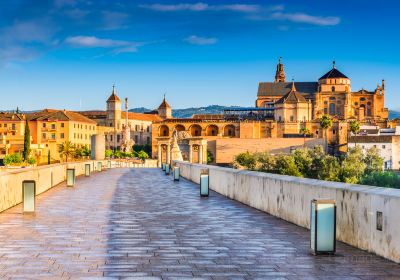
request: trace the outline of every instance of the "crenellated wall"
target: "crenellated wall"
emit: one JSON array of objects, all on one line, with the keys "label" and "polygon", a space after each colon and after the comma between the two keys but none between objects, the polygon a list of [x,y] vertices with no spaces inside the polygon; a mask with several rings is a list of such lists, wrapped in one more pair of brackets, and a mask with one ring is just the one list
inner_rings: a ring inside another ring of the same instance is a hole
[{"label": "crenellated wall", "polygon": [[[312,199],[330,198],[336,200],[337,208],[337,239],[351,245],[377,254],[400,264],[400,190],[359,185],[355,185],[294,177],[290,176],[239,170],[206,165],[191,164],[186,162],[175,162],[180,168],[181,176],[199,184],[200,169],[209,169],[210,183],[210,189],[230,198],[285,220],[306,228],[310,228],[310,204]],[[377,211],[383,212],[383,231],[376,230],[376,221]]]}]

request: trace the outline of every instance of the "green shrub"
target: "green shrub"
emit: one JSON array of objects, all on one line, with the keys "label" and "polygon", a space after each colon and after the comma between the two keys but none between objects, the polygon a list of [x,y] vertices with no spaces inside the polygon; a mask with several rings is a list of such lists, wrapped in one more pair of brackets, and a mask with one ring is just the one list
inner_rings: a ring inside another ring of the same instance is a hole
[{"label": "green shrub", "polygon": [[355,184],[359,183],[359,182],[361,178],[364,174],[366,168],[366,164],[364,162],[364,156],[362,151],[360,147],[356,146],[355,148],[349,150],[349,151],[342,163],[341,178],[343,182]]},{"label": "green shrub", "polygon": [[360,182],[361,184],[375,186],[393,188],[399,188],[400,190],[400,176],[394,172],[386,172],[380,171],[382,172],[373,172],[362,177]]},{"label": "green shrub", "polygon": [[321,180],[334,181],[340,181],[341,167],[339,161],[336,157],[330,155],[326,155],[322,158],[321,162],[321,166],[317,173],[317,178]]},{"label": "green shrub", "polygon": [[244,152],[246,153],[241,153],[236,156],[234,160],[234,164],[245,168],[249,170],[254,170],[256,166],[256,159],[254,155],[248,152]]},{"label": "green shrub", "polygon": [[26,162],[30,165],[32,165],[36,164],[36,160],[32,157],[29,157]]},{"label": "green shrub", "polygon": [[276,171],[276,162],[275,157],[271,155],[267,152],[261,152],[255,154],[257,165],[256,169],[259,171],[264,172],[270,172],[275,173]]},{"label": "green shrub", "polygon": [[380,155],[379,149],[375,147],[372,147],[366,151],[364,158],[364,162],[366,165],[365,173],[368,174],[374,172],[379,172],[383,171],[383,168],[384,160]]},{"label": "green shrub", "polygon": [[295,163],[294,157],[290,155],[278,155],[276,159],[276,171],[280,174],[294,176],[298,177],[302,177],[302,175]]},{"label": "green shrub", "polygon": [[113,150],[105,150],[105,157],[108,158],[112,157],[113,152],[111,151]]},{"label": "green shrub", "polygon": [[144,150],[140,150],[142,151],[137,152],[137,157],[142,160],[148,159],[149,157],[149,156]]},{"label": "green shrub", "polygon": [[15,153],[13,154],[7,155],[5,156],[3,161],[4,163],[4,165],[8,166],[17,165],[21,165],[23,161],[23,160],[20,154],[19,153]]}]

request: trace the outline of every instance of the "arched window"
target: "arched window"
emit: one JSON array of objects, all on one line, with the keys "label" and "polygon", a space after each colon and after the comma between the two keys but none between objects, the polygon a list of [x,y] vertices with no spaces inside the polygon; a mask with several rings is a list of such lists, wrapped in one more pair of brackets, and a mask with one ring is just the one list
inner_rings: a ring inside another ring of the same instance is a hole
[{"label": "arched window", "polygon": [[217,136],[218,134],[218,126],[214,125],[210,125],[207,127],[206,134],[207,132],[207,136]]},{"label": "arched window", "polygon": [[202,129],[200,125],[192,125],[190,129],[191,135],[194,136],[201,136],[201,133]]},{"label": "arched window", "polygon": [[225,125],[224,132],[224,136],[233,137],[235,136],[235,127],[232,125],[227,125],[226,127]]},{"label": "arched window", "polygon": [[332,86],[331,90],[332,88],[332,92],[335,92],[335,86]]},{"label": "arched window", "polygon": [[179,132],[180,131],[185,131],[185,127],[184,126],[179,124],[180,125],[176,125],[175,128],[175,130]]},{"label": "arched window", "polygon": [[169,130],[168,126],[164,125],[160,126],[159,132],[159,136],[169,136]]},{"label": "arched window", "polygon": [[334,107],[336,107],[334,103],[330,103],[329,106],[329,114],[331,115],[335,115],[336,113],[336,109],[335,111],[336,108]]}]

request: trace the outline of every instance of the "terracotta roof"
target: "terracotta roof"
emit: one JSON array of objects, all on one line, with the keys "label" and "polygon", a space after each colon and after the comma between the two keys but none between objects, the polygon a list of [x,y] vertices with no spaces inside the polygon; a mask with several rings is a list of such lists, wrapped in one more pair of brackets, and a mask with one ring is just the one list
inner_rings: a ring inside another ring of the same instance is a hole
[{"label": "terracotta roof", "polygon": [[[152,122],[161,121],[162,119],[159,115],[153,114],[147,114],[132,112],[128,112],[128,119],[133,120],[149,121]],[[121,112],[121,118],[125,120],[126,112]]]},{"label": "terracotta roof", "polygon": [[[273,82],[263,82],[259,83],[259,84],[257,96],[283,96],[290,92],[291,90],[292,82],[279,82],[277,83]],[[316,82],[296,82],[296,87],[298,91],[302,94],[307,95],[309,95],[317,93],[318,89],[318,83]]]},{"label": "terracotta roof", "polygon": [[17,121],[24,120],[25,118],[23,114],[12,113],[4,112],[0,112],[0,121]]},{"label": "terracotta roof", "polygon": [[163,100],[163,101],[158,108],[159,109],[166,109],[166,108],[170,109],[171,107],[167,102],[165,98],[165,96]]},{"label": "terracotta roof", "polygon": [[324,79],[341,78],[349,79],[348,78],[347,76],[346,76],[334,67],[335,68],[333,68],[328,72],[321,77],[320,76],[319,80]]},{"label": "terracotta roof", "polygon": [[96,122],[90,119],[79,113],[70,111],[63,110],[45,109],[44,110],[30,114],[29,115],[29,119],[33,121],[69,121],[84,122],[88,123],[97,124]]},{"label": "terracotta roof", "polygon": [[106,118],[107,114],[107,112],[105,111],[97,110],[93,110],[91,111],[83,111],[77,112],[89,118]]},{"label": "terracotta roof", "polygon": [[378,136],[374,135],[372,136],[350,136],[348,142],[351,143],[355,143],[359,144],[366,143],[391,143],[393,138],[397,135],[388,135]]},{"label": "terracotta roof", "polygon": [[292,83],[291,91],[285,95],[276,102],[276,104],[290,103],[294,103],[307,102],[305,98],[302,96],[300,92],[297,92],[296,87],[294,83]]}]

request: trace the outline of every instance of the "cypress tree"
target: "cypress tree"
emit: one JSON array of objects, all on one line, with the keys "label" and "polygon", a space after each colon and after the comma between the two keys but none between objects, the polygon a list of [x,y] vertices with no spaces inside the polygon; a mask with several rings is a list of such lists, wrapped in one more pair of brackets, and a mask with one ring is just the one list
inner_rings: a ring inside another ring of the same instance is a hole
[{"label": "cypress tree", "polygon": [[28,119],[26,117],[25,127],[24,138],[24,142],[23,157],[24,161],[27,161],[29,157],[31,151],[30,146],[30,131],[28,123]]},{"label": "cypress tree", "polygon": [[48,165],[52,164],[51,163],[51,159],[50,150],[48,150]]}]

